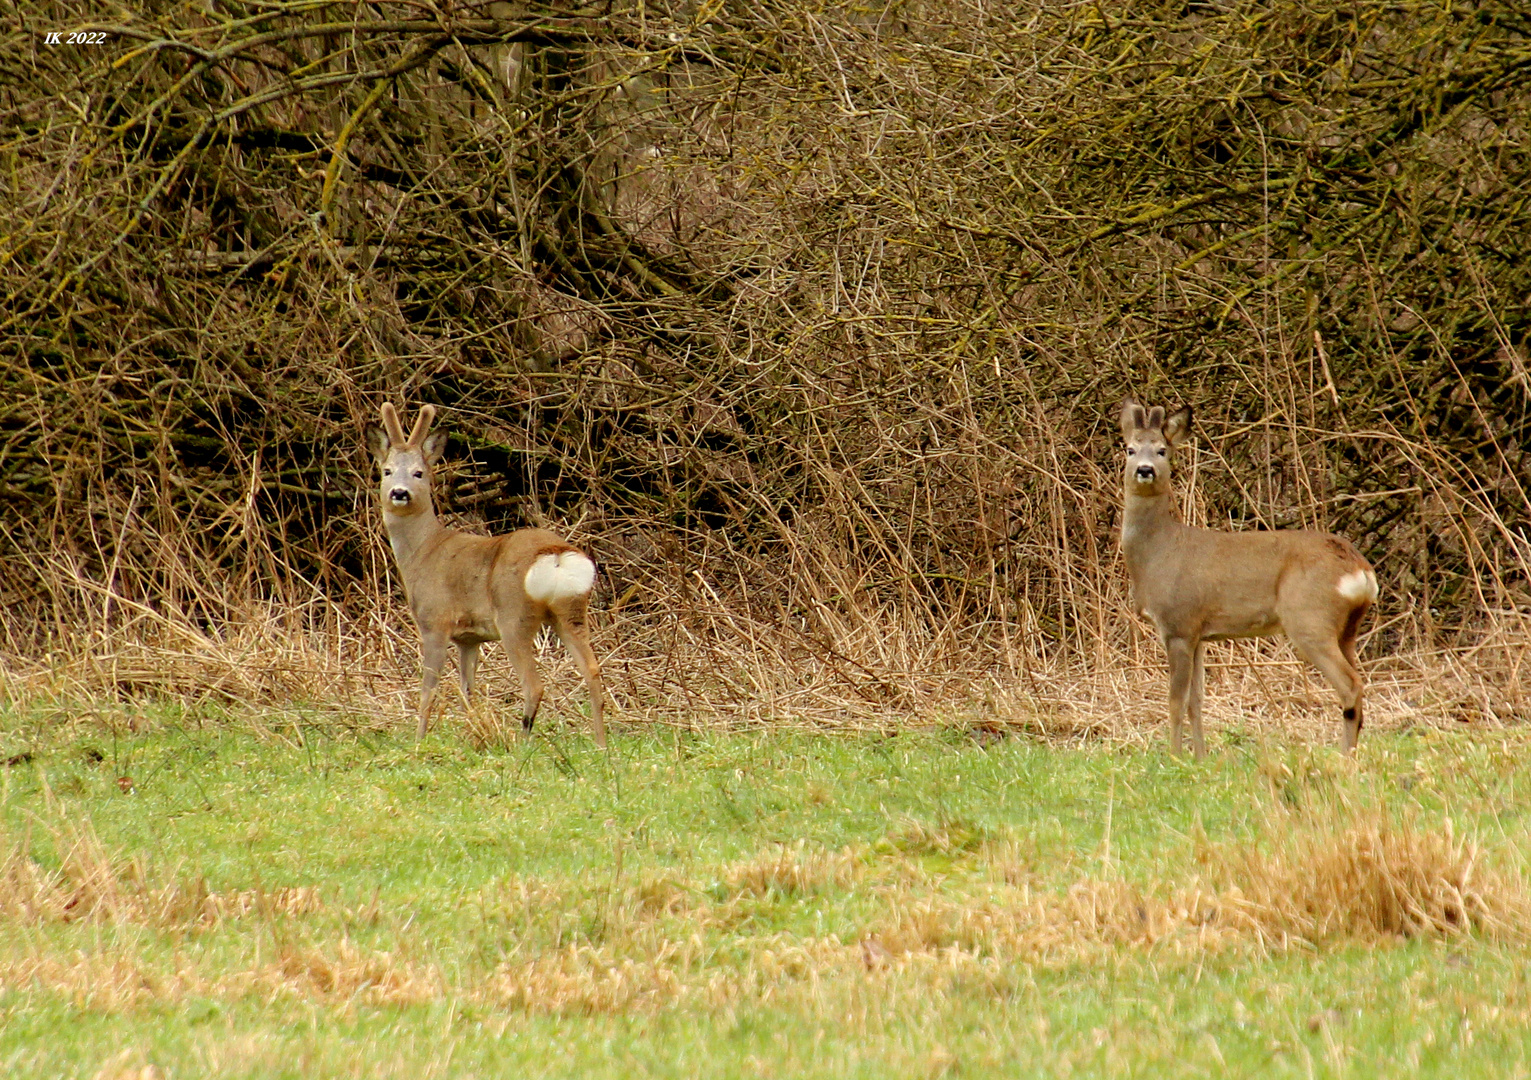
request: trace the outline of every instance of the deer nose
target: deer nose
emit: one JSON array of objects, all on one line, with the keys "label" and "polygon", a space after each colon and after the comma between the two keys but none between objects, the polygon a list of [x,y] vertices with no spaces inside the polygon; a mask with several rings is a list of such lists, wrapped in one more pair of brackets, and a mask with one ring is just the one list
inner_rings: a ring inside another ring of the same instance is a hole
[{"label": "deer nose", "polygon": [[1138,481],[1145,482],[1150,482],[1155,479],[1156,472],[1152,465],[1145,463],[1138,466],[1135,474]]},{"label": "deer nose", "polygon": [[405,487],[396,487],[391,490],[389,495],[390,501],[399,504],[407,504],[411,498],[410,492]]}]

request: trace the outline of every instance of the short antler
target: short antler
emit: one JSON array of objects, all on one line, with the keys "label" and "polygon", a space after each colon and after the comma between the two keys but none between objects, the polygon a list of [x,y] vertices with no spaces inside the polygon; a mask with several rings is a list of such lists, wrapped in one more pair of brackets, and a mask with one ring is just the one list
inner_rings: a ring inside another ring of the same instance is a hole
[{"label": "short antler", "polygon": [[422,406],[417,416],[416,421],[409,437],[405,438],[398,413],[391,403],[384,401],[380,411],[388,438],[392,446],[397,449],[412,449],[420,446],[435,416],[435,407],[429,404]]},{"label": "short antler", "polygon": [[1144,429],[1147,425],[1148,414],[1146,409],[1131,398],[1122,401],[1121,407],[1120,424],[1123,440],[1131,440],[1136,433]]},{"label": "short antler", "polygon": [[435,416],[435,409],[433,405],[426,404],[420,410],[407,444],[412,449],[420,446]]},{"label": "short antler", "polygon": [[401,448],[406,444],[401,424],[397,413],[393,405],[388,402],[384,402],[381,407],[381,415],[386,433],[391,444],[396,448]]}]

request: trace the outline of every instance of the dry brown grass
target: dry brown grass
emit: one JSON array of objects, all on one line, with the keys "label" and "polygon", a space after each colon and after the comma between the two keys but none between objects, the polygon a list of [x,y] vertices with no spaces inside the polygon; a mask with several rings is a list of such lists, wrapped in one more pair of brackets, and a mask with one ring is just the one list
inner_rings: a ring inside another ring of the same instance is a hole
[{"label": "dry brown grass", "polygon": [[33,858],[28,843],[12,838],[0,854],[0,917],[16,923],[67,922],[86,920],[186,931],[208,931],[232,920],[308,915],[320,909],[319,889],[311,886],[245,890],[229,893],[210,892],[204,880],[159,872],[152,881],[142,858],[123,861],[108,854],[89,825],[64,824],[53,830],[53,844],[60,853],[59,869],[49,871]]},{"label": "dry brown grass", "polygon": [[450,991],[441,973],[433,964],[416,962],[385,952],[364,950],[348,939],[344,939],[337,945],[323,948],[288,946],[275,964],[260,971],[255,980],[260,989],[267,992],[377,1004],[409,1005],[439,999]]},{"label": "dry brown grass", "polygon": [[[25,843],[13,841],[3,862],[0,921],[13,926],[91,922],[114,933],[86,952],[8,949],[0,961],[0,986],[48,990],[105,1013],[198,997],[314,1000],[337,1005],[409,1005],[453,999],[516,1012],[582,1015],[644,1013],[686,1006],[723,1009],[839,993],[863,981],[889,995],[965,977],[991,978],[1014,964],[1061,968],[1116,963],[1126,956],[1157,960],[1378,946],[1422,936],[1523,943],[1531,920],[1531,889],[1520,874],[1491,864],[1470,837],[1374,814],[1333,829],[1274,809],[1256,842],[1233,847],[1202,843],[1182,874],[1132,881],[1106,869],[1059,881],[1017,864],[1013,841],[938,827],[897,829],[874,845],[835,851],[809,845],[776,846],[707,874],[711,882],[649,872],[603,896],[600,938],[561,942],[529,929],[574,902],[565,885],[515,877],[465,902],[500,912],[527,928],[513,954],[486,970],[453,966],[431,941],[405,934],[387,951],[362,946],[342,927],[359,916],[312,888],[211,895],[196,881],[108,855],[84,828],[55,835],[64,863],[54,872],[39,871]],[[869,905],[860,932],[846,937],[751,929],[758,907],[841,893],[859,895]],[[134,928],[163,934],[232,935],[253,943],[232,965],[217,966],[188,946],[167,956]],[[934,875],[920,867],[933,854],[948,858]]]},{"label": "dry brown grass", "polygon": [[[658,724],[683,728],[808,726],[826,730],[883,730],[950,723],[971,728],[980,740],[1017,733],[1061,742],[1102,739],[1140,745],[1161,737],[1167,679],[1158,645],[1120,611],[1101,613],[1116,639],[1088,658],[1064,660],[1031,650],[1020,640],[967,650],[963,657],[929,658],[904,640],[902,656],[891,651],[900,635],[891,626],[876,655],[844,656],[841,663],[806,664],[764,648],[765,628],[743,634],[737,614],[721,610],[708,614],[688,613],[689,641],[664,640],[653,621],[608,611],[595,614],[595,639],[620,728]],[[188,626],[152,635],[87,633],[59,643],[46,656],[12,656],[0,670],[0,697],[19,713],[56,722],[88,720],[130,728],[149,722],[135,699],[178,704],[195,716],[213,711],[262,729],[269,711],[302,706],[344,725],[404,729],[417,691],[417,643],[400,605],[380,597],[377,614],[359,623],[331,619],[297,632],[305,613],[266,606],[218,632]],[[1497,728],[1531,718],[1523,677],[1531,641],[1520,622],[1502,618],[1470,644],[1377,656],[1361,647],[1368,688],[1368,731],[1423,726]],[[1338,738],[1338,708],[1327,685],[1280,641],[1210,645],[1206,712],[1213,742],[1235,731],[1250,736],[1329,744]],[[485,695],[468,710],[449,681],[443,726],[478,746],[511,744],[519,732],[515,679],[501,651],[490,649],[480,673]],[[549,676],[548,715],[582,708],[579,675],[556,641],[544,644],[542,663]]]},{"label": "dry brown grass", "polygon": [[1525,931],[1530,900],[1524,882],[1482,866],[1478,844],[1455,835],[1449,818],[1440,831],[1420,831],[1375,819],[1332,835],[1297,828],[1275,853],[1252,848],[1226,848],[1212,856],[1215,879],[1224,883],[1222,899],[1230,919],[1266,940],[1324,942],[1345,939],[1367,942],[1432,933],[1449,934],[1469,929],[1492,936],[1514,936]]},{"label": "dry brown grass", "polygon": [[860,875],[858,871],[862,860],[851,851],[832,852],[799,842],[794,845],[786,845],[725,869],[722,878],[732,890],[743,896],[775,896],[796,897],[849,887]]},{"label": "dry brown grass", "polygon": [[958,956],[1057,964],[1075,963],[1124,947],[1180,954],[1247,948],[1261,951],[1334,946],[1338,943],[1378,944],[1424,934],[1450,935],[1469,931],[1490,937],[1519,939],[1531,910],[1531,895],[1520,878],[1483,869],[1476,846],[1451,834],[1385,825],[1380,820],[1331,832],[1300,827],[1268,838],[1276,847],[1205,848],[1188,880],[1136,884],[1117,878],[1083,878],[1061,892],[1025,884],[977,903],[959,903],[945,897],[925,898],[902,907],[869,936],[872,951],[883,957]]}]

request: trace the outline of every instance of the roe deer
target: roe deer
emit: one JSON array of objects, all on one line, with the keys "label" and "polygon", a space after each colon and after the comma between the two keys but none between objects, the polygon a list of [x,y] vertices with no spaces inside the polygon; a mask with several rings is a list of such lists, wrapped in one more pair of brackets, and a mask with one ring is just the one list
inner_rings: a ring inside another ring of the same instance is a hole
[{"label": "roe deer", "polygon": [[1122,405],[1121,428],[1126,445],[1122,547],[1130,580],[1132,609],[1153,621],[1166,652],[1170,675],[1169,704],[1172,749],[1181,752],[1182,720],[1188,713],[1195,754],[1205,755],[1201,721],[1205,641],[1268,636],[1283,630],[1300,656],[1319,669],[1340,695],[1344,722],[1343,746],[1347,753],[1355,748],[1362,725],[1363,682],[1356,661],[1355,642],[1359,624],[1378,594],[1377,579],[1370,565],[1347,540],[1335,535],[1303,530],[1229,533],[1185,526],[1174,511],[1170,483],[1170,453],[1183,443],[1191,425],[1191,410],[1185,407],[1166,418],[1164,407],[1148,409],[1130,400]]},{"label": "roe deer", "polygon": [[449,642],[457,645],[460,683],[465,698],[470,701],[481,644],[500,640],[521,679],[524,700],[523,729],[530,733],[544,690],[535,655],[535,636],[544,625],[553,627],[580,664],[588,687],[596,745],[606,746],[601,674],[588,634],[588,603],[596,568],[590,558],[552,532],[532,528],[494,536],[471,535],[442,525],[434,510],[431,493],[432,471],[445,446],[444,434],[426,435],[436,412],[431,405],[422,406],[408,440],[393,405],[382,404],[383,429],[371,428],[368,436],[381,468],[380,499],[386,530],[421,637],[423,675],[419,706],[418,739],[427,733],[430,710]]}]

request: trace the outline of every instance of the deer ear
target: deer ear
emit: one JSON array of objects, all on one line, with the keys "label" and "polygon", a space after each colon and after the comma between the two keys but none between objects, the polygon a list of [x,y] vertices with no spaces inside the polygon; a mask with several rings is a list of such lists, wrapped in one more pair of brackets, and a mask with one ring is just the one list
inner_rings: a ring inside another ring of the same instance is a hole
[{"label": "deer ear", "polygon": [[365,430],[366,443],[374,455],[380,462],[386,458],[390,448],[390,441],[386,433],[381,427],[374,425],[369,425]]},{"label": "deer ear", "polygon": [[1188,435],[1191,427],[1192,411],[1189,406],[1185,406],[1170,415],[1163,425],[1163,432],[1166,440],[1172,447],[1180,445]]},{"label": "deer ear", "polygon": [[434,466],[440,459],[445,448],[448,435],[444,432],[438,431],[428,436],[424,441],[421,448],[424,457],[428,465]]},{"label": "deer ear", "polygon": [[1143,407],[1131,399],[1127,399],[1122,403],[1120,421],[1122,433],[1124,440],[1130,440],[1134,434],[1145,426],[1146,416]]},{"label": "deer ear", "polygon": [[1146,421],[1144,426],[1149,429],[1162,431],[1164,422],[1165,412],[1163,406],[1154,406],[1149,409]]}]

